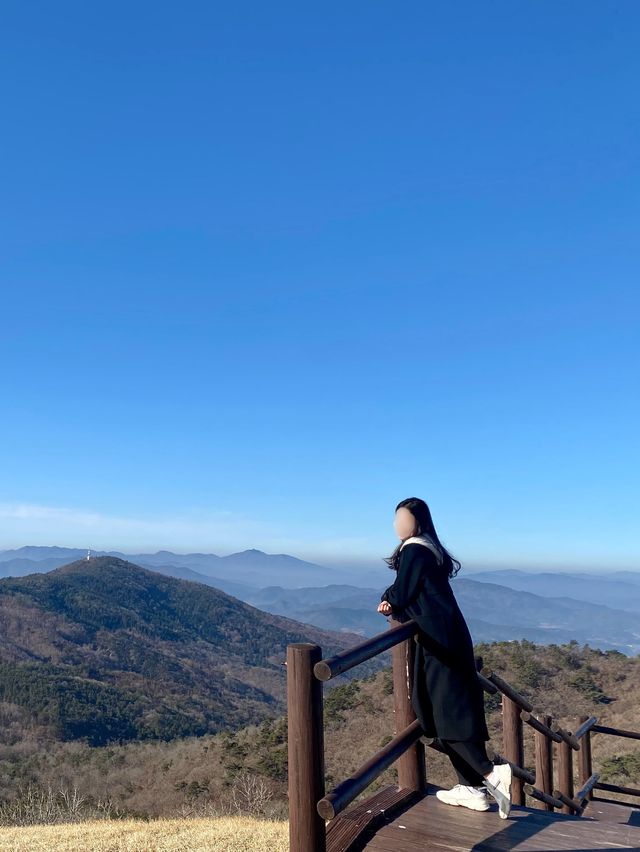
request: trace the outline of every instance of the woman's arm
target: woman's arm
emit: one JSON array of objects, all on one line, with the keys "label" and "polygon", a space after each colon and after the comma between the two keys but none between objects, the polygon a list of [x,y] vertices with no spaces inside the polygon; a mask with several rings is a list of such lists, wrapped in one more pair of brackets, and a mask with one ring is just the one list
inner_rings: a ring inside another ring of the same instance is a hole
[{"label": "woman's arm", "polygon": [[407,607],[418,595],[429,561],[429,552],[426,547],[418,543],[412,543],[405,546],[402,550],[396,579],[393,584],[382,593],[381,600],[385,600],[391,605],[393,610],[401,610]]}]

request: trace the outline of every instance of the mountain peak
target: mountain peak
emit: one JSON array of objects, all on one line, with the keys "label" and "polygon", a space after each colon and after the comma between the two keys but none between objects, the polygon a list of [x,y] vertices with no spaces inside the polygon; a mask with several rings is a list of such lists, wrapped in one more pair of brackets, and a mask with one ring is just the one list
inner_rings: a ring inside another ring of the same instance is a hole
[{"label": "mountain peak", "polygon": [[96,556],[84,557],[61,566],[49,572],[49,575],[54,575],[80,573],[92,573],[109,569],[136,571],[150,573],[149,569],[144,568],[136,564],[115,556],[104,555],[102,556]]}]

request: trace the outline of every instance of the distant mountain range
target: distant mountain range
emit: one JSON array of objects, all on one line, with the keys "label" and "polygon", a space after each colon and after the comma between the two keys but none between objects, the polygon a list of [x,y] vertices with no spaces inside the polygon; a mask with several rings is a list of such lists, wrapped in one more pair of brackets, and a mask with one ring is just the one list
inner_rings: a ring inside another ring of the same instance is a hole
[{"label": "distant mountain range", "polygon": [[[607,573],[531,572],[513,569],[462,572],[452,580],[452,587],[469,625],[474,641],[485,642],[524,639],[543,644],[568,642],[572,639],[603,650],[618,650],[628,655],[640,654],[640,572],[618,571]],[[158,573],[215,587],[261,610],[287,617],[331,631],[346,631],[363,636],[371,636],[387,628],[387,620],[376,611],[382,589],[372,584],[363,588],[361,577],[353,581],[347,573],[311,563],[283,554],[269,554],[253,549],[223,557],[210,554],[176,554],[165,551],[126,557]],[[52,547],[25,547],[0,552],[0,575],[22,576],[29,573],[45,571],[85,555],[87,551]],[[388,569],[387,585],[393,581],[394,573]]]},{"label": "distant mountain range", "polygon": [[[26,713],[25,725],[48,729],[56,739],[84,739],[92,745],[138,739],[168,739],[232,729],[286,712],[286,646],[294,642],[316,642],[328,656],[361,641],[356,634],[331,632],[260,610],[216,588],[163,575],[114,556],[78,560],[47,572],[0,580],[0,700]],[[364,666],[372,672],[389,663],[387,654]]]},{"label": "distant mountain range", "polygon": [[[202,553],[176,554],[169,551],[159,551],[155,553],[127,554],[116,551],[91,551],[91,556],[114,556],[168,575],[205,583],[220,588],[234,595],[245,587],[257,589],[276,584],[296,588],[311,585],[325,585],[331,583],[356,580],[349,572],[313,563],[285,554],[268,554],[256,549],[249,549],[244,551],[223,556]],[[88,551],[81,549],[60,547],[26,546],[17,549],[0,551],[0,577],[15,577],[46,571],[85,557]]]},{"label": "distant mountain range", "polygon": [[[505,585],[458,577],[451,581],[452,588],[469,626],[474,642],[486,642],[525,639],[541,644],[562,644],[575,640],[603,650],[618,650],[628,655],[640,654],[640,614],[633,610],[623,610],[574,598],[545,596],[510,588]],[[360,589],[346,585],[333,585],[325,588],[291,589],[268,587],[246,597],[250,602],[264,610],[279,613],[332,630],[347,629],[370,636],[386,629],[386,620],[377,613],[376,608],[380,600],[380,589]],[[640,592],[640,578],[636,589]]]},{"label": "distant mountain range", "polygon": [[599,573],[556,573],[546,572],[532,573],[514,569],[482,571],[473,574],[474,580],[502,585],[517,590],[530,592],[543,597],[564,597],[606,606],[640,614],[640,571],[616,571],[605,574]]}]

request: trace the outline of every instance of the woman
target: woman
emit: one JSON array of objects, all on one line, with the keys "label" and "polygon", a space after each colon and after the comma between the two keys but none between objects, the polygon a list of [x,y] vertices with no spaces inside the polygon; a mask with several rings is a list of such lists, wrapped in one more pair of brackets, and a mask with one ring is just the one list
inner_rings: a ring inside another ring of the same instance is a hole
[{"label": "woman", "polygon": [[435,793],[441,801],[478,810],[489,810],[486,792],[490,792],[498,803],[500,817],[506,819],[511,811],[511,764],[493,764],[487,756],[485,742],[489,737],[485,716],[483,690],[477,676],[472,638],[449,582],[461,567],[441,543],[434,527],[429,508],[425,501],[412,497],[401,501],[396,507],[394,525],[396,533],[401,540],[391,557],[385,560],[397,573],[394,583],[383,592],[378,611],[402,621],[414,618],[418,626],[411,702],[426,737],[438,737],[460,780],[451,790],[439,790]]}]

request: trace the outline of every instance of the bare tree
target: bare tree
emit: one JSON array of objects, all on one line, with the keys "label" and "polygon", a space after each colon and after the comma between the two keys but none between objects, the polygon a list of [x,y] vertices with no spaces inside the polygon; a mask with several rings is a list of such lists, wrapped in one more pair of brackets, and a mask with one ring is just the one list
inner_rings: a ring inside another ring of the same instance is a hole
[{"label": "bare tree", "polygon": [[247,813],[258,816],[264,815],[273,795],[264,779],[249,772],[240,772],[234,780],[231,790],[231,802],[237,813]]}]

